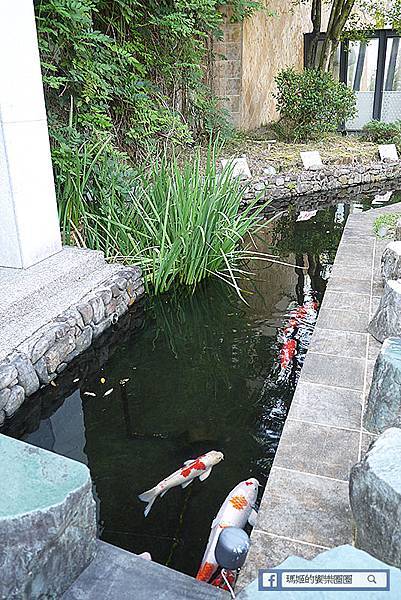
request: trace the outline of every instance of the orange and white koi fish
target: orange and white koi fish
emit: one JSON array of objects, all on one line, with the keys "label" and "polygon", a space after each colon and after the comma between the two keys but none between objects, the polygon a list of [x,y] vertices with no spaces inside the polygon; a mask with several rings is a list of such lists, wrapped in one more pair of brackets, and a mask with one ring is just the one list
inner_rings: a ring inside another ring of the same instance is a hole
[{"label": "orange and white koi fish", "polygon": [[163,497],[166,492],[174,487],[181,485],[182,488],[186,488],[196,477],[199,477],[200,481],[204,481],[211,473],[213,466],[217,465],[220,461],[224,459],[224,455],[220,452],[213,450],[197,458],[186,461],[181,468],[160,482],[154,487],[138,496],[140,500],[148,503],[144,511],[145,517],[148,515],[155,500],[158,496]]},{"label": "orange and white koi fish", "polygon": [[259,484],[258,480],[254,478],[240,482],[228,495],[212,523],[208,542],[196,579],[209,582],[212,577],[219,567],[215,555],[215,550],[219,535],[223,528],[232,526],[244,528],[248,521],[252,526],[255,526],[257,513],[253,507],[257,497]]}]

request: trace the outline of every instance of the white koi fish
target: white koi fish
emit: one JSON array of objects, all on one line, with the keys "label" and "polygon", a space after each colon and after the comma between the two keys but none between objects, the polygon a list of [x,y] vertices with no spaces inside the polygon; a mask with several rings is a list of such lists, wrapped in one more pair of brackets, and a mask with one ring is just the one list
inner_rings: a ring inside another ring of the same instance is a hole
[{"label": "white koi fish", "polygon": [[244,528],[247,522],[253,527],[256,523],[256,519],[257,513],[253,507],[257,497],[259,484],[258,480],[254,478],[240,482],[228,495],[212,523],[208,542],[196,579],[209,582],[212,577],[219,567],[215,555],[215,549],[220,533],[223,528],[232,526]]},{"label": "white koi fish", "polygon": [[213,466],[217,465],[220,461],[224,459],[224,455],[220,452],[216,451],[211,451],[195,459],[185,461],[184,466],[163,480],[153,488],[143,493],[138,496],[140,500],[148,503],[144,511],[145,517],[148,515],[155,500],[158,496],[163,497],[166,492],[174,487],[181,485],[182,488],[186,488],[196,477],[199,477],[200,481],[204,481],[211,473]]}]

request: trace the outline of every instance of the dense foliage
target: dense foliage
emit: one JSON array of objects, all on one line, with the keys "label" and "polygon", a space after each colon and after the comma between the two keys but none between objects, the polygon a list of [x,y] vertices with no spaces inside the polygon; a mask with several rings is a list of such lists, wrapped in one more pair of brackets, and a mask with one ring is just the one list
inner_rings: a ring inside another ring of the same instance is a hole
[{"label": "dense foliage", "polygon": [[[62,134],[67,142],[71,137],[71,129],[84,136],[108,133],[115,146],[134,155],[154,150],[158,146],[171,142],[181,144],[190,142],[195,134],[228,127],[225,118],[204,82],[204,69],[208,56],[207,40],[211,34],[219,38],[222,19],[218,0],[150,0],[144,3],[140,0],[38,0],[35,5],[40,51],[52,139]],[[260,5],[250,0],[235,0],[224,4],[232,4],[234,18],[244,18]]]},{"label": "dense foliage", "polygon": [[363,135],[366,140],[379,144],[390,144],[394,142],[401,151],[401,119],[392,123],[386,123],[381,121],[373,120],[363,126]]},{"label": "dense foliage", "polygon": [[281,71],[276,78],[277,88],[276,98],[277,108],[280,114],[280,118],[277,128],[278,132],[289,141],[307,141],[311,139],[318,139],[328,133],[336,131],[342,123],[355,115],[356,107],[355,93],[344,84],[337,82],[330,73],[315,69],[307,69],[301,72],[296,72],[292,67]]}]

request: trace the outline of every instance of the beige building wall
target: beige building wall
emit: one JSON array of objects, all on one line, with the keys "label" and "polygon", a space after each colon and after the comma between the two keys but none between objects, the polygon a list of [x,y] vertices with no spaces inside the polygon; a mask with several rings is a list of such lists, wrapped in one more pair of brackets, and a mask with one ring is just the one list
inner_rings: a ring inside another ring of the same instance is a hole
[{"label": "beige building wall", "polygon": [[221,104],[229,112],[231,120],[235,126],[244,130],[254,129],[277,118],[273,94],[275,90],[274,78],[281,69],[290,66],[302,69],[304,44],[303,35],[311,30],[310,13],[310,4],[296,4],[289,0],[267,0],[268,12],[259,11],[242,23],[230,23],[230,12],[225,13],[226,18],[223,30],[223,40],[213,40],[213,50],[215,57],[212,66],[213,91],[220,99]]},{"label": "beige building wall", "polygon": [[293,66],[300,70],[303,66],[304,34],[311,30],[310,13],[310,8],[308,4],[297,4],[284,0],[269,0],[268,5],[269,10],[275,12],[275,17],[263,12],[258,12],[251,18],[245,20],[243,24],[242,47],[242,74],[241,129],[253,129],[277,119],[274,94],[276,88],[274,80],[279,71],[284,68]]}]

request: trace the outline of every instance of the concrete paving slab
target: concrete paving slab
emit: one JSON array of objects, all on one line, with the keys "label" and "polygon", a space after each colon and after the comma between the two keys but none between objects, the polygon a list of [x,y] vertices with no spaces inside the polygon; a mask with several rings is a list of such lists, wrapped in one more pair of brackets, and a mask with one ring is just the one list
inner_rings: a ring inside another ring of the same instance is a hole
[{"label": "concrete paving slab", "polygon": [[340,481],[311,474],[298,472],[294,470],[274,467],[272,469],[258,515],[257,528],[272,534],[297,540],[315,545],[330,547],[345,543],[350,543],[352,539],[351,522],[351,514],[348,495],[348,482]]},{"label": "concrete paving slab", "polygon": [[359,312],[365,314],[369,309],[370,295],[355,294],[350,292],[345,294],[329,289],[324,296],[322,304],[322,308],[326,310],[336,309],[337,310],[349,310],[353,312]]},{"label": "concrete paving slab", "polygon": [[[274,463],[276,467],[283,467],[307,473],[348,481],[351,468],[358,460],[360,434],[358,430],[353,431],[319,424],[306,423],[288,418],[285,424],[276,454]],[[318,447],[320,452],[315,452]]]},{"label": "concrete paving slab", "polygon": [[330,277],[330,290],[334,291],[338,291],[344,293],[355,293],[370,294],[371,286],[371,281],[366,279],[360,280],[354,278],[346,277],[338,277],[334,275]]},{"label": "concrete paving slab", "polygon": [[369,315],[354,310],[348,309],[349,310],[330,308],[321,308],[317,325],[322,328],[352,332],[365,332],[369,321]]},{"label": "concrete paving slab", "polygon": [[327,426],[340,427],[359,430],[361,421],[362,401],[362,391],[356,391],[344,388],[327,386],[320,384],[315,384],[302,381],[298,385],[291,406],[291,418],[297,419],[312,423],[319,423]]},{"label": "concrete paving slab", "polygon": [[75,582],[60,600],[222,600],[231,598],[228,593],[179,572],[173,570],[154,562],[146,560],[124,550],[98,540],[97,547],[97,555],[90,565],[84,570]]},{"label": "concrete paving slab", "polygon": [[363,390],[364,378],[365,364],[363,360],[354,358],[347,358],[339,356],[324,355],[312,352],[308,352],[302,371],[302,380],[308,382],[326,384],[332,386],[344,387],[357,390]]},{"label": "concrete paving slab", "polygon": [[314,352],[322,354],[327,354],[360,359],[365,358],[366,354],[367,340],[366,334],[338,330],[326,329],[320,327],[316,327],[310,343],[308,351]]}]

